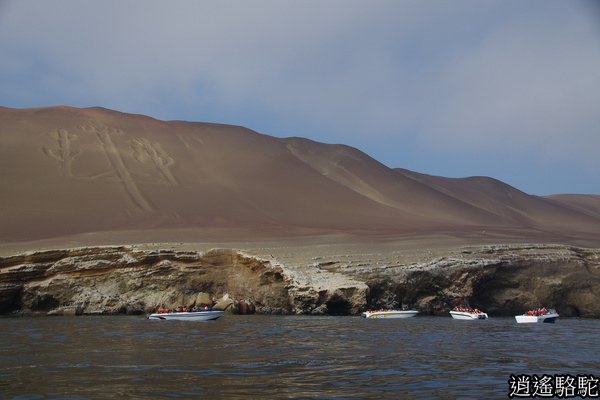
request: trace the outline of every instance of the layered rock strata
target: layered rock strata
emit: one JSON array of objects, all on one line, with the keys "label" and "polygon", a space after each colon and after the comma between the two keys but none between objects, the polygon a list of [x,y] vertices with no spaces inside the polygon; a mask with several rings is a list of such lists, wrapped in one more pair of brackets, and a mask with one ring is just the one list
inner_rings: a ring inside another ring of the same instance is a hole
[{"label": "layered rock strata", "polygon": [[61,314],[108,314],[148,312],[160,305],[170,307],[200,305],[217,305],[224,309],[238,308],[242,311],[253,312],[256,307],[268,306],[270,312],[291,312],[285,281],[281,269],[273,268],[256,259],[244,257],[232,250],[215,250],[205,253],[164,250],[154,251],[137,250],[133,247],[94,247],[68,250],[37,252],[2,258],[0,262],[0,311],[7,313],[15,310]]},{"label": "layered rock strata", "polygon": [[541,245],[496,246],[468,247],[445,256],[421,263],[362,270],[353,272],[363,278],[371,288],[368,303],[391,307],[400,304],[414,304],[421,311],[432,314],[446,314],[449,307],[466,305],[483,309],[491,315],[500,316],[515,315],[534,307],[544,306],[557,308],[562,316],[575,316],[600,318],[600,251],[566,246]]},{"label": "layered rock strata", "polygon": [[454,306],[465,305],[485,309],[491,316],[513,315],[535,306],[556,307],[562,316],[600,317],[600,250],[556,245],[501,245],[471,247],[449,250],[442,256],[425,258],[416,262],[394,262],[394,257],[382,256],[380,262],[374,263],[356,256],[351,261],[346,257],[325,255],[292,264],[285,265],[272,256],[258,256],[231,249],[215,249],[208,251],[143,250],[135,246],[94,247],[26,253],[0,258],[0,313],[42,313],[63,315],[145,313],[160,305],[167,307],[206,305],[235,313],[292,314],[333,314],[354,315],[368,308],[396,308],[405,305],[427,314],[444,314]]}]

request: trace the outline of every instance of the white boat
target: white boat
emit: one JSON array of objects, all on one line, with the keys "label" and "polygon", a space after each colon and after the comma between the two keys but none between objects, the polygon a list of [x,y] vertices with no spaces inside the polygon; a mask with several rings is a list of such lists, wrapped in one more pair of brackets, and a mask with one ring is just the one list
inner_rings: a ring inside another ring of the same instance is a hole
[{"label": "white boat", "polygon": [[363,312],[361,315],[366,318],[408,318],[416,316],[419,312],[415,310],[380,310],[374,311],[368,310],[370,311]]},{"label": "white boat", "polygon": [[450,315],[451,315],[453,319],[464,320],[468,320],[489,319],[487,314],[488,313],[471,311],[472,312],[466,311],[450,311]]},{"label": "white boat", "polygon": [[210,310],[206,311],[182,312],[160,313],[153,313],[147,316],[149,319],[168,320],[202,321],[213,320],[220,318],[224,315],[223,311]]},{"label": "white boat", "polygon": [[519,323],[540,323],[538,322],[547,323],[554,323],[559,316],[560,315],[556,312],[552,310],[542,315],[527,315],[527,314],[515,316],[516,322]]}]

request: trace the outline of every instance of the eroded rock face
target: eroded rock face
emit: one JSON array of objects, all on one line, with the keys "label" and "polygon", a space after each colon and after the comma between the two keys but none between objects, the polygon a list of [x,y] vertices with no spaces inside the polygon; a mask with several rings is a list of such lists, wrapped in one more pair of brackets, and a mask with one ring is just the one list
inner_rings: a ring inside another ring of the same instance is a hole
[{"label": "eroded rock face", "polygon": [[466,248],[459,252],[424,263],[397,267],[362,274],[370,286],[369,302],[372,306],[396,307],[402,304],[410,304],[424,312],[432,314],[444,314],[454,306],[468,305],[486,310],[490,315],[505,316],[520,314],[527,309],[540,306],[555,307],[562,316],[600,317],[600,251],[564,246],[540,245],[510,245]]},{"label": "eroded rock face", "polygon": [[267,307],[289,313],[291,309],[285,280],[280,268],[273,268],[265,262],[242,256],[238,252],[230,250],[213,250],[203,254],[198,252],[144,251],[129,247],[97,247],[27,254],[0,259],[0,311],[5,313],[17,310],[63,315],[72,314],[137,314],[151,311],[160,305],[171,308],[179,306],[205,306],[222,305],[227,311],[244,313],[255,312],[256,308]]},{"label": "eroded rock face", "polygon": [[303,314],[320,315],[325,314],[354,315],[368,308],[397,308],[405,305],[427,314],[446,314],[452,307],[466,305],[483,309],[491,315],[513,315],[535,306],[556,307],[562,316],[600,317],[600,251],[566,246],[540,245],[504,245],[471,247],[448,251],[447,255],[410,264],[371,264],[362,261],[353,266],[332,256],[317,263],[307,261],[306,265],[285,266],[273,259],[264,259],[229,249],[215,249],[205,253],[168,250],[148,251],[131,246],[111,247],[95,247],[30,253],[0,258],[0,313],[21,312],[41,312],[53,315],[119,314],[143,314],[162,306],[173,308],[179,306],[212,306],[232,313]]}]

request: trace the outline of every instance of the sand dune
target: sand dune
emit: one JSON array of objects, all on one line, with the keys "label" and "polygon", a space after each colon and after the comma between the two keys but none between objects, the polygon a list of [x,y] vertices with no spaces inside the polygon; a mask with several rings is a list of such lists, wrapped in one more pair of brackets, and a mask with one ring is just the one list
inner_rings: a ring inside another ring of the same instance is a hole
[{"label": "sand dune", "polygon": [[547,198],[562,205],[595,218],[600,218],[600,195],[588,195],[566,194],[557,195],[547,196]]},{"label": "sand dune", "polygon": [[422,174],[403,169],[396,169],[397,172],[404,176],[409,177],[480,209],[485,210],[495,215],[500,225],[547,230],[567,231],[591,228],[589,218],[579,210],[562,202],[543,197],[529,195],[501,181],[488,177],[449,178]]},{"label": "sand dune", "polygon": [[529,195],[491,178],[448,179],[388,168],[357,149],[341,145],[327,145],[300,138],[279,139],[234,126],[176,121],[169,122],[98,108],[51,107],[23,110],[0,108],[0,173],[3,181],[0,199],[0,242],[14,242],[96,232],[132,231],[154,233],[179,231],[184,238],[187,231],[235,230],[251,237],[284,235],[293,233],[416,234],[439,232],[521,231],[541,236],[597,237],[600,232],[600,208],[596,197],[538,197]]}]

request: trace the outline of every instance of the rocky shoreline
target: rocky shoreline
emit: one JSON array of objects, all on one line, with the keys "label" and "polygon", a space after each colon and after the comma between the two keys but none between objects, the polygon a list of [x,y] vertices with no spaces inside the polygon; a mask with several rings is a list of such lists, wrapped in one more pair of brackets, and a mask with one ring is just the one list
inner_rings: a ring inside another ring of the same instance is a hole
[{"label": "rocky shoreline", "polygon": [[206,305],[237,314],[271,314],[356,315],[369,308],[396,308],[405,305],[430,315],[444,315],[455,306],[469,305],[485,310],[492,316],[506,316],[518,314],[531,307],[544,306],[556,308],[562,316],[600,318],[600,250],[560,245],[521,244],[472,246],[446,250],[443,255],[427,256],[416,262],[400,262],[389,254],[382,257],[383,262],[374,262],[367,258],[322,254],[291,263],[271,255],[232,249],[214,249],[206,251],[185,251],[169,249],[143,249],[137,246],[107,246],[28,252],[0,258],[0,313],[6,315],[103,315],[148,313],[160,305],[168,307]]}]

